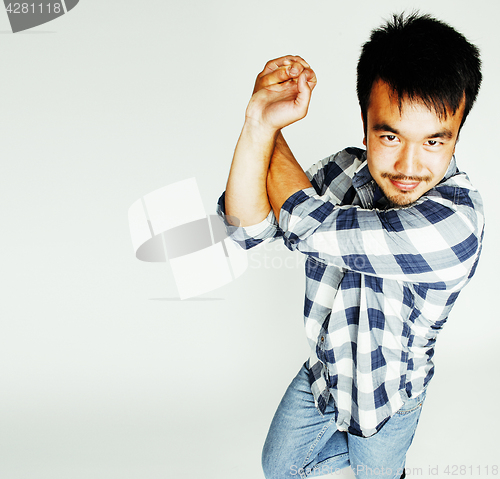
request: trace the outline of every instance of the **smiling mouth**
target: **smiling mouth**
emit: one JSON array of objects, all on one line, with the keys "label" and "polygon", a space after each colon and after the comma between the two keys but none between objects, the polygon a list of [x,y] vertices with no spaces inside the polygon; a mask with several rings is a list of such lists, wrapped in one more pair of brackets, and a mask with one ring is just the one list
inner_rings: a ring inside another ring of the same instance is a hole
[{"label": "smiling mouth", "polygon": [[397,188],[402,191],[411,191],[415,189],[420,183],[419,181],[402,181],[394,180],[390,179],[391,183]]}]

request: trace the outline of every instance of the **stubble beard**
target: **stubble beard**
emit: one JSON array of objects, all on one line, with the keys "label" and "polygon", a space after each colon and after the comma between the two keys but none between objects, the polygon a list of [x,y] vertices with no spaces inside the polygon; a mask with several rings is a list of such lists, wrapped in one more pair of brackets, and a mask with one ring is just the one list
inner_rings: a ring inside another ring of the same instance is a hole
[{"label": "stubble beard", "polygon": [[[418,195],[417,198],[413,197],[414,190],[408,191],[400,191],[395,194],[391,194],[387,188],[380,186],[391,207],[406,207],[411,205],[417,201],[429,188],[425,189],[423,193]],[[389,180],[400,181],[412,181],[421,183],[415,187],[418,189],[422,183],[428,183],[433,179],[429,176],[417,177],[412,177],[401,175],[394,175],[387,173],[382,173],[381,177]]]}]

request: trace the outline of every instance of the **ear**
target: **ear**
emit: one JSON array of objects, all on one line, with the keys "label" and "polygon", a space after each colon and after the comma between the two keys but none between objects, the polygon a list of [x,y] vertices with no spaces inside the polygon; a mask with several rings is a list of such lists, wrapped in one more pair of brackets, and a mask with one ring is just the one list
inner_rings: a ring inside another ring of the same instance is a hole
[{"label": "ear", "polygon": [[460,128],[458,132],[457,137],[457,138],[455,142],[453,153],[454,155],[455,153],[456,146],[460,139],[461,127]]},{"label": "ear", "polygon": [[363,140],[363,145],[365,146],[367,145],[366,134],[366,128],[365,119],[362,112],[361,111],[361,116],[363,128],[364,135]]}]

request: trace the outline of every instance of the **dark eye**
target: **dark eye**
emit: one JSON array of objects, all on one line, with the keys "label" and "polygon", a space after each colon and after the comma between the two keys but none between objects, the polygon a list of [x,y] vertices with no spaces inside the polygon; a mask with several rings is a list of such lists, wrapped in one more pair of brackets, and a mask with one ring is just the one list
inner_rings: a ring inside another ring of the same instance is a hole
[{"label": "dark eye", "polygon": [[385,138],[389,141],[394,141],[396,138],[396,136],[394,135],[385,135]]}]

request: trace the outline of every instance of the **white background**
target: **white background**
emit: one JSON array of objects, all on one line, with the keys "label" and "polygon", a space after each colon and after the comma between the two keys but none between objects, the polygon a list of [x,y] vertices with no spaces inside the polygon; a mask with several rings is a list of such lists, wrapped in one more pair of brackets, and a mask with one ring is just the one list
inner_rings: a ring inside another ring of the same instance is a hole
[{"label": "white background", "polygon": [[[500,462],[498,454],[498,343],[500,338],[497,288],[499,220],[495,207],[498,184],[500,2],[459,0],[264,1],[83,0],[65,16],[25,33],[11,34],[6,12],[0,11],[0,153],[1,236],[0,367],[0,478],[5,479],[199,479],[261,479],[260,452],[272,415],[287,385],[308,355],[302,324],[303,272],[294,255],[274,246],[250,253],[250,269],[232,284],[190,301],[180,301],[169,266],[139,262],[133,255],[126,212],[134,201],[157,188],[195,176],[208,213],[214,212],[216,200],[224,188],[231,159],[255,77],[268,59],[287,54],[300,54],[314,67],[319,80],[307,118],[284,133],[303,167],[347,146],[361,146],[362,129],[355,91],[355,68],[361,45],[389,13],[418,8],[450,23],[482,49],[484,82],[479,98],[462,132],[456,161],[482,193],[488,218],[484,252],[475,278],[461,295],[439,340],[435,357],[436,368],[415,440],[407,458],[408,476],[445,477],[445,465],[467,466],[466,477],[482,477]],[[439,476],[429,474],[429,467],[439,467]]]}]

